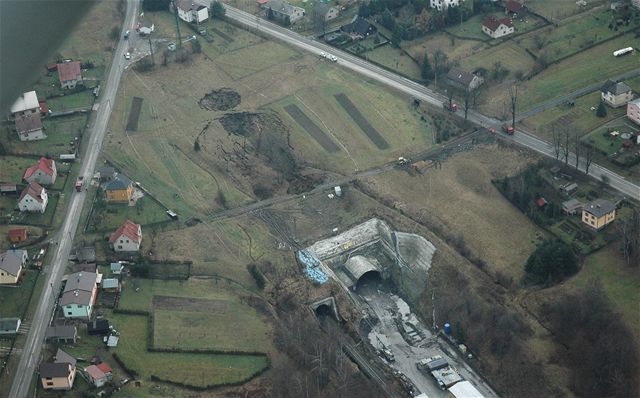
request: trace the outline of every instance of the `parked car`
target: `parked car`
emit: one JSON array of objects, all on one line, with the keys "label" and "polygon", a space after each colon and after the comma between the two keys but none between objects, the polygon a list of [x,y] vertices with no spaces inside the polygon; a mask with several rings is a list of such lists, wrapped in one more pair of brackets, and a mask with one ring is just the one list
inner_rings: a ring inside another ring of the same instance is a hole
[{"label": "parked car", "polygon": [[329,55],[329,59],[334,62],[337,62],[338,60],[338,58],[334,55]]},{"label": "parked car", "polygon": [[130,60],[131,58],[131,54],[128,52],[126,52],[124,56],[126,60]]}]

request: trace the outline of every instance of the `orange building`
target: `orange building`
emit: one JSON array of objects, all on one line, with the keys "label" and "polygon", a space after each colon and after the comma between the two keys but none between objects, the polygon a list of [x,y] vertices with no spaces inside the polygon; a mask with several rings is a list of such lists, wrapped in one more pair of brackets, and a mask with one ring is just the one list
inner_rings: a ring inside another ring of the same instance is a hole
[{"label": "orange building", "polygon": [[131,199],[133,192],[133,182],[129,178],[122,174],[116,173],[112,180],[107,183],[104,188],[107,202],[116,203],[128,203]]}]

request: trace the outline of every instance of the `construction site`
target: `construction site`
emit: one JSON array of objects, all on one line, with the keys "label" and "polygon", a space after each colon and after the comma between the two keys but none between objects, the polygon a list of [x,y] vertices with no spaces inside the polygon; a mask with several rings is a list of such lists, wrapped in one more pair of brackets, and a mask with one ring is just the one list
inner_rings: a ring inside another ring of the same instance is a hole
[{"label": "construction site", "polygon": [[[456,344],[451,337],[450,325],[443,320],[442,324],[433,320],[433,325],[427,325],[417,317],[407,302],[415,302],[420,295],[429,293],[429,271],[436,249],[434,245],[423,237],[416,234],[394,231],[384,220],[373,218],[333,237],[318,241],[298,252],[298,259],[304,269],[305,274],[315,285],[323,285],[331,279],[341,286],[360,315],[358,328],[361,340],[368,344],[369,351],[376,353],[379,361],[388,367],[410,396],[447,397],[454,385],[463,383],[457,390],[466,391],[473,389],[484,398],[498,396],[465,361],[474,357],[465,346]],[[340,309],[330,297],[312,304],[312,308],[318,313],[328,314],[339,320]],[[329,307],[330,311],[320,311],[322,306]]]}]

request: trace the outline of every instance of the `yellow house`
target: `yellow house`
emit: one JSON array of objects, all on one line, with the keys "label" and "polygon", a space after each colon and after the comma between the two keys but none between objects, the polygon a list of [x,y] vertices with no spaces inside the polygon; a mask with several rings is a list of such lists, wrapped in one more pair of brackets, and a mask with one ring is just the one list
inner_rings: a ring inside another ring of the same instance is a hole
[{"label": "yellow house", "polygon": [[582,210],[582,222],[594,229],[599,230],[608,224],[614,221],[615,217],[615,211],[616,209],[614,204],[607,200],[601,199],[597,199],[585,205]]},{"label": "yellow house", "polygon": [[133,182],[129,178],[122,174],[117,173],[112,180],[108,182],[104,188],[107,202],[118,203],[128,203],[131,199],[133,192]]},{"label": "yellow house", "polygon": [[76,373],[76,359],[60,349],[58,349],[53,362],[41,363],[39,369],[40,376],[43,389],[48,390],[70,390],[73,386]]},{"label": "yellow house", "polygon": [[12,249],[0,254],[0,284],[16,284],[19,280],[26,264],[28,258],[28,254],[26,250],[20,250]]}]

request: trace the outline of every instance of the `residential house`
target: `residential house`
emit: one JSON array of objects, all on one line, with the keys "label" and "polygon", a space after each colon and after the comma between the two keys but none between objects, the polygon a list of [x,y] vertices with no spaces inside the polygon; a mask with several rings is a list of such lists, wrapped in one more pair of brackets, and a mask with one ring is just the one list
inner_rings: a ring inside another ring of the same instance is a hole
[{"label": "residential house", "polygon": [[46,362],[40,364],[39,371],[41,381],[43,389],[48,390],[68,390],[72,389],[76,374],[75,363],[73,364],[66,362],[54,362],[52,363]]},{"label": "residential house", "polygon": [[582,209],[583,205],[583,203],[576,199],[571,199],[562,203],[562,209],[565,214],[569,215],[573,215],[575,214]]},{"label": "residential house", "polygon": [[50,340],[58,342],[69,343],[75,343],[77,339],[77,330],[76,326],[70,325],[61,325],[59,326],[50,326],[46,329],[45,336],[45,340]]},{"label": "residential house", "polygon": [[518,15],[522,15],[526,9],[524,5],[517,1],[513,0],[507,0],[504,5],[505,9],[505,14],[509,15],[512,17],[517,17]]},{"label": "residential house", "polygon": [[30,182],[26,188],[22,192],[18,201],[18,207],[21,212],[37,212],[44,213],[46,209],[48,201],[48,195],[46,190],[42,186],[35,182]]},{"label": "residential house", "polygon": [[623,82],[617,82],[609,80],[601,87],[601,100],[612,107],[618,107],[622,106],[626,104],[634,98],[633,90],[627,85]]},{"label": "residential house", "polygon": [[142,235],[141,230],[141,226],[127,219],[124,224],[119,227],[110,237],[109,242],[110,244],[116,252],[134,252],[139,250],[141,243]]},{"label": "residential house", "polygon": [[118,173],[117,172],[113,167],[106,165],[104,165],[98,169],[98,178],[101,183],[108,182],[112,181]]},{"label": "residential house", "polygon": [[83,262],[90,263],[94,263],[96,260],[96,251],[94,246],[86,246],[76,250],[76,257],[78,261]]},{"label": "residential house", "polygon": [[36,92],[35,91],[31,91],[25,93],[17,99],[14,103],[11,108],[11,115],[14,117],[22,116],[26,116],[34,114],[38,114],[39,110],[39,104]]},{"label": "residential house", "polygon": [[120,262],[110,263],[111,273],[115,275],[120,275],[124,269],[124,264],[123,266]]},{"label": "residential house", "polygon": [[323,21],[329,21],[338,17],[339,11],[337,7],[333,7],[326,3],[320,2],[318,1],[314,7],[314,15],[317,17],[321,17]]},{"label": "residential house", "polygon": [[445,10],[450,7],[458,7],[460,4],[460,0],[430,0],[430,7],[439,11]]},{"label": "residential house", "polygon": [[77,84],[83,84],[83,80],[81,72],[81,66],[79,61],[71,61],[69,62],[61,63],[57,65],[60,83],[62,89],[71,89],[75,88]]},{"label": "residential house", "polygon": [[475,89],[481,85],[484,81],[483,77],[468,72],[456,67],[454,67],[447,73],[447,77],[450,83],[454,86],[463,89],[467,91],[471,91]]},{"label": "residential house", "polygon": [[305,16],[305,12],[304,8],[294,6],[283,0],[269,0],[262,6],[265,11],[265,16],[269,19],[275,19],[282,23],[286,23],[287,19],[290,24],[293,24]]},{"label": "residential house", "polygon": [[101,275],[96,273],[86,272],[78,272],[67,276],[67,280],[60,302],[65,318],[71,318],[90,319],[97,294],[97,284]]},{"label": "residential house", "polygon": [[350,35],[354,40],[359,39],[365,38],[377,32],[377,28],[373,24],[369,23],[366,19],[356,16],[351,23],[342,26],[340,30]]},{"label": "residential house", "polygon": [[38,163],[26,169],[23,178],[26,181],[30,183],[35,182],[41,185],[54,185],[57,175],[56,165],[54,160],[41,157]]},{"label": "residential house", "polygon": [[631,0],[631,6],[639,10],[640,10],[640,0]]},{"label": "residential house", "polygon": [[610,201],[602,199],[597,199],[584,205],[582,209],[582,222],[594,229],[599,230],[608,224],[614,221],[615,217],[615,205]]},{"label": "residential house", "polygon": [[20,318],[0,318],[0,335],[13,335],[18,333],[21,323]]},{"label": "residential house", "polygon": [[12,229],[9,229],[8,233],[9,239],[9,241],[13,244],[15,244],[23,242],[27,240],[27,228],[16,228]]},{"label": "residential house", "polygon": [[568,196],[575,192],[578,188],[578,183],[569,182],[560,186],[560,191],[564,194]]},{"label": "residential house", "polygon": [[19,280],[28,260],[28,254],[26,250],[10,249],[0,255],[0,285],[9,284],[16,284]]},{"label": "residential house", "polygon": [[116,278],[107,278],[102,281],[102,287],[103,291],[115,293],[120,292],[120,288],[121,289],[119,280]]},{"label": "residential house", "polygon": [[626,115],[630,120],[639,125],[640,125],[640,98],[636,99],[627,103],[627,111]]},{"label": "residential house", "polygon": [[112,369],[108,365],[100,367],[101,364],[97,365],[91,365],[83,370],[88,377],[88,381],[98,388],[104,386],[110,379],[111,371],[108,376],[103,369]]},{"label": "residential house", "polygon": [[37,114],[24,115],[20,115],[15,118],[15,126],[18,137],[21,141],[30,141],[41,140],[47,138],[46,134],[44,133],[42,121],[40,115],[36,113]]},{"label": "residential house", "polygon": [[514,26],[510,18],[505,18],[497,19],[492,16],[486,16],[482,24],[482,29],[484,33],[495,39],[514,33]]},{"label": "residential house", "polygon": [[116,173],[111,181],[108,182],[104,187],[107,202],[124,203],[128,203],[131,199],[134,189],[134,185],[132,181],[126,176],[120,173]]},{"label": "residential house", "polygon": [[179,18],[186,22],[199,24],[209,18],[209,12],[207,6],[198,3],[198,2],[191,0],[177,0],[174,2]]}]

